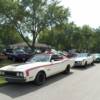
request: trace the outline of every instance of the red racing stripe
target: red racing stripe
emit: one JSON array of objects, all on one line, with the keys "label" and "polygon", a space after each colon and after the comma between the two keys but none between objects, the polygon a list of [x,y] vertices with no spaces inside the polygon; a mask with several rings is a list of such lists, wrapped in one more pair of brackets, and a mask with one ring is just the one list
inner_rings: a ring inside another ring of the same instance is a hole
[{"label": "red racing stripe", "polygon": [[50,64],[39,66],[32,68],[31,68],[27,70],[26,71],[27,76],[29,76],[29,71],[33,70],[38,68],[51,66],[54,65],[65,62],[65,61],[69,61],[67,60],[69,59],[65,60],[51,64]]}]

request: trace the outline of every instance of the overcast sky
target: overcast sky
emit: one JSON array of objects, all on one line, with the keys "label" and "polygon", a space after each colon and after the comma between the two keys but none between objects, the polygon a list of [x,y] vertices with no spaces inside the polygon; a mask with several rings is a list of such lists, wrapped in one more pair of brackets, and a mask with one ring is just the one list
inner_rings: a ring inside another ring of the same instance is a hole
[{"label": "overcast sky", "polygon": [[65,7],[69,7],[71,14],[71,21],[74,21],[76,25],[77,24],[79,26],[85,25],[83,24],[89,25],[93,28],[96,28],[100,26],[100,0],[61,0],[61,5],[64,5]]}]

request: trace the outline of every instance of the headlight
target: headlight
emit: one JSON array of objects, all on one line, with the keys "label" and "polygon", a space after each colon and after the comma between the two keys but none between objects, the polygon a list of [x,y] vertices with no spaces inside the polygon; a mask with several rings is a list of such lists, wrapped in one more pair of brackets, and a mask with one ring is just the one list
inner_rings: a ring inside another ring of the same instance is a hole
[{"label": "headlight", "polygon": [[82,64],[82,61],[78,61],[75,63],[79,64]]},{"label": "headlight", "polygon": [[23,73],[21,72],[17,72],[16,76],[23,77]]},{"label": "headlight", "polygon": [[22,77],[23,77],[23,73],[18,74]]},{"label": "headlight", "polygon": [[15,75],[18,76],[20,75],[19,72]]}]

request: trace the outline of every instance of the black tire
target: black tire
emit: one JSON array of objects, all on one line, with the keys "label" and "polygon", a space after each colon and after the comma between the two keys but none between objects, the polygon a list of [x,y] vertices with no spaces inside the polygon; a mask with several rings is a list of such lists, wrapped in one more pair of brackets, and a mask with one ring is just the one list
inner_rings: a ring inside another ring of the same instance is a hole
[{"label": "black tire", "polygon": [[34,82],[36,83],[34,84],[39,86],[45,83],[46,79],[46,75],[44,71],[43,73],[42,71],[38,73],[36,77]]},{"label": "black tire", "polygon": [[63,73],[65,74],[69,74],[70,72],[70,65],[68,65],[64,71]]},{"label": "black tire", "polygon": [[86,61],[84,67],[87,68],[87,64],[88,65]]},{"label": "black tire", "polygon": [[90,64],[93,66],[94,65],[94,61]]}]

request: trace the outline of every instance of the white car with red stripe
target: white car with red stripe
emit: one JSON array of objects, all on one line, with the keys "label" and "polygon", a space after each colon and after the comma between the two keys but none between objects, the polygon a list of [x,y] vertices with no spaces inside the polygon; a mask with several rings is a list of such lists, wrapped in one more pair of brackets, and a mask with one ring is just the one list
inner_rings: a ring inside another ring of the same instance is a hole
[{"label": "white car with red stripe", "polygon": [[10,65],[0,68],[0,75],[5,77],[5,79],[9,82],[28,82],[33,81],[38,85],[40,85],[44,83],[47,77],[49,77],[53,75],[61,72],[68,73],[70,72],[70,66],[71,68],[74,64],[74,60],[69,59],[63,56],[55,54],[39,54],[32,57],[32,58],[25,63],[23,64],[16,64]]}]

